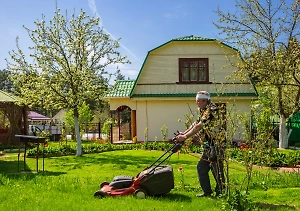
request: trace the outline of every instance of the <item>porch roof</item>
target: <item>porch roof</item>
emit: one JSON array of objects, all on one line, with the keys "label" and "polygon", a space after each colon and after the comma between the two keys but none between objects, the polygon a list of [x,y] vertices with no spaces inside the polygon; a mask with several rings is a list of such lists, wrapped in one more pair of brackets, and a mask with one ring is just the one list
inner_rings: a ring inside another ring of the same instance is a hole
[{"label": "porch roof", "polygon": [[[144,98],[165,97],[194,97],[196,93],[161,93],[141,94],[136,94],[130,95],[131,91],[134,87],[135,80],[120,80],[115,82],[115,84],[106,95],[105,97],[108,98],[120,98],[124,97],[131,98]],[[256,97],[257,93],[248,92],[246,93],[241,92],[239,93],[211,93],[209,94],[213,97],[219,96],[217,97]]]},{"label": "porch roof", "polygon": [[[146,97],[150,98],[155,97],[195,97],[195,94],[197,93],[159,93],[157,94],[135,94],[130,97],[135,98],[144,98]],[[254,93],[210,93],[210,96],[213,97],[249,97],[256,97],[258,96]]]},{"label": "porch roof", "polygon": [[130,94],[134,86],[135,82],[135,80],[118,80],[108,92],[105,96],[105,98],[116,97],[130,97]]}]

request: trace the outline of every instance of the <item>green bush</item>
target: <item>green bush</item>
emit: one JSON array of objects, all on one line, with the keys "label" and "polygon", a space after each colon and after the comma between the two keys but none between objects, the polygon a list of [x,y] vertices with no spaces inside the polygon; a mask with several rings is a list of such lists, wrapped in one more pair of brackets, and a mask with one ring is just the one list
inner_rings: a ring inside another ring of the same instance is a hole
[{"label": "green bush", "polygon": [[[82,146],[82,150],[84,154],[91,153],[97,153],[106,151],[123,150],[134,150],[138,149],[151,150],[156,150],[165,151],[170,149],[173,145],[173,144],[166,142],[142,142],[140,143],[121,144],[117,144],[103,143],[105,144],[95,143],[87,144]],[[76,145],[56,145],[58,146],[53,146],[45,147],[44,150],[44,156],[47,157],[67,155],[72,155],[76,154]],[[184,145],[181,149],[182,154],[183,153],[196,152],[201,152],[202,149],[198,146],[191,146],[185,147]],[[36,154],[36,148],[34,148],[27,151],[27,156],[35,156]],[[43,153],[43,149],[39,149],[38,155],[39,153],[40,157]]]},{"label": "green bush", "polygon": [[[156,150],[165,151],[170,149],[174,144],[167,142],[142,142],[140,143],[121,144],[117,144],[103,143],[105,144],[95,143],[87,144],[82,146],[82,150],[84,154],[93,153],[98,153],[107,151],[122,150],[135,150],[139,149],[150,150]],[[259,155],[255,155],[254,162],[255,165],[262,165],[270,167],[286,167],[284,166],[292,167],[300,164],[300,150],[284,151],[274,149],[272,154],[267,153],[263,156]],[[49,157],[67,155],[76,155],[76,145],[58,145],[56,146],[50,146],[44,148],[44,156]],[[186,145],[188,146],[183,146],[180,150],[181,153],[202,153],[202,147],[198,145]],[[243,161],[243,154],[241,149],[237,148],[232,148],[227,150],[229,153],[229,157],[238,161]],[[36,156],[36,148],[27,150],[27,156]],[[41,156],[43,152],[40,148],[38,154]],[[242,149],[245,150],[250,150],[248,149]]]},{"label": "green bush", "polygon": [[[271,167],[293,167],[300,164],[300,152],[299,150],[285,151],[274,149],[271,153],[267,153],[263,154],[263,156],[254,154],[254,158],[253,160],[255,165],[261,165]],[[244,157],[243,158],[242,150],[247,150],[249,149],[244,149],[234,148],[229,150],[230,154],[230,157],[238,161],[243,161]]]}]

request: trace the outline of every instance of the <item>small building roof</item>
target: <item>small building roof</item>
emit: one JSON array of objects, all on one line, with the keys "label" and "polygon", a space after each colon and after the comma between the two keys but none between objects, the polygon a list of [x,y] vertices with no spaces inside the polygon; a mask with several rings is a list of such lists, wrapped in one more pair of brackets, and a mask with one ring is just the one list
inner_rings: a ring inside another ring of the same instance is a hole
[{"label": "small building roof", "polygon": [[28,120],[34,120],[38,121],[41,120],[39,121],[46,120],[50,120],[52,119],[48,117],[33,111],[30,111],[28,115]]}]

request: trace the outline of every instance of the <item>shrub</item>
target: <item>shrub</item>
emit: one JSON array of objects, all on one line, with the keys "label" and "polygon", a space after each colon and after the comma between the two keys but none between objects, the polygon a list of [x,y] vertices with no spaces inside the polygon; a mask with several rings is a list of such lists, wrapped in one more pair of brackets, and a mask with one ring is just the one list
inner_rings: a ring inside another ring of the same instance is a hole
[{"label": "shrub", "polygon": [[[84,145],[82,146],[82,150],[84,154],[91,153],[98,153],[107,151],[122,150],[134,150],[138,149],[151,150],[156,150],[165,151],[170,149],[174,144],[167,142],[144,142],[128,144],[119,144],[103,143],[95,142],[90,144]],[[253,160],[255,165],[262,165],[272,167],[282,167],[286,166],[293,167],[300,164],[300,151],[295,150],[291,151],[283,151],[274,149],[274,152],[271,154],[267,154],[264,156],[253,155],[256,156]],[[76,145],[56,145],[58,146],[46,147],[44,149],[44,156],[48,157],[66,155],[76,155]],[[243,161],[243,150],[250,150],[246,148],[242,149],[236,148],[232,148],[227,150],[230,158],[239,161]],[[192,145],[184,145],[180,150],[181,153],[202,153],[202,147],[198,145]],[[36,148],[27,150],[27,156],[36,156]],[[42,149],[39,149],[39,155],[42,156]]]}]

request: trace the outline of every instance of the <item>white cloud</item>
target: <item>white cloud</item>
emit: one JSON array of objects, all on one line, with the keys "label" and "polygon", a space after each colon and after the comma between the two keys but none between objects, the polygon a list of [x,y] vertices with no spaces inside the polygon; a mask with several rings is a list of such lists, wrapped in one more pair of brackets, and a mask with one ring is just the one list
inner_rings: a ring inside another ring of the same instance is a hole
[{"label": "white cloud", "polygon": [[[136,78],[139,71],[140,66],[135,66],[132,64],[122,64],[118,63],[120,64],[110,64],[106,69],[107,72],[111,73],[115,73],[118,67],[121,71],[121,74],[124,75],[127,80],[128,76],[130,79],[134,79]],[[116,38],[109,32],[105,29],[103,25],[103,21],[98,12],[95,2],[95,0],[88,0],[88,4],[94,16],[100,18],[100,21],[99,26],[102,27],[103,31],[108,34],[110,35],[113,40],[116,40]],[[141,60],[128,48],[120,42],[119,41],[120,46],[131,56],[134,58],[137,63],[141,63]],[[104,60],[103,59],[101,63],[105,63],[105,58]],[[111,84],[114,79],[114,76],[111,81]]]},{"label": "white cloud", "polygon": [[[98,12],[95,2],[95,0],[88,0],[89,7],[92,11],[95,16],[100,18],[100,24],[99,24],[103,29],[103,31],[110,35],[112,38],[112,39],[116,40],[116,38],[104,28],[103,23],[103,21]],[[133,52],[120,42],[119,41],[120,46],[128,52],[132,57],[138,61],[140,61],[140,60]]]},{"label": "white cloud", "polygon": [[163,14],[163,16],[167,19],[165,20],[169,21],[175,20],[183,18],[187,15],[188,15],[188,13],[184,11],[184,9],[182,5],[179,5],[171,7],[169,11]]}]

